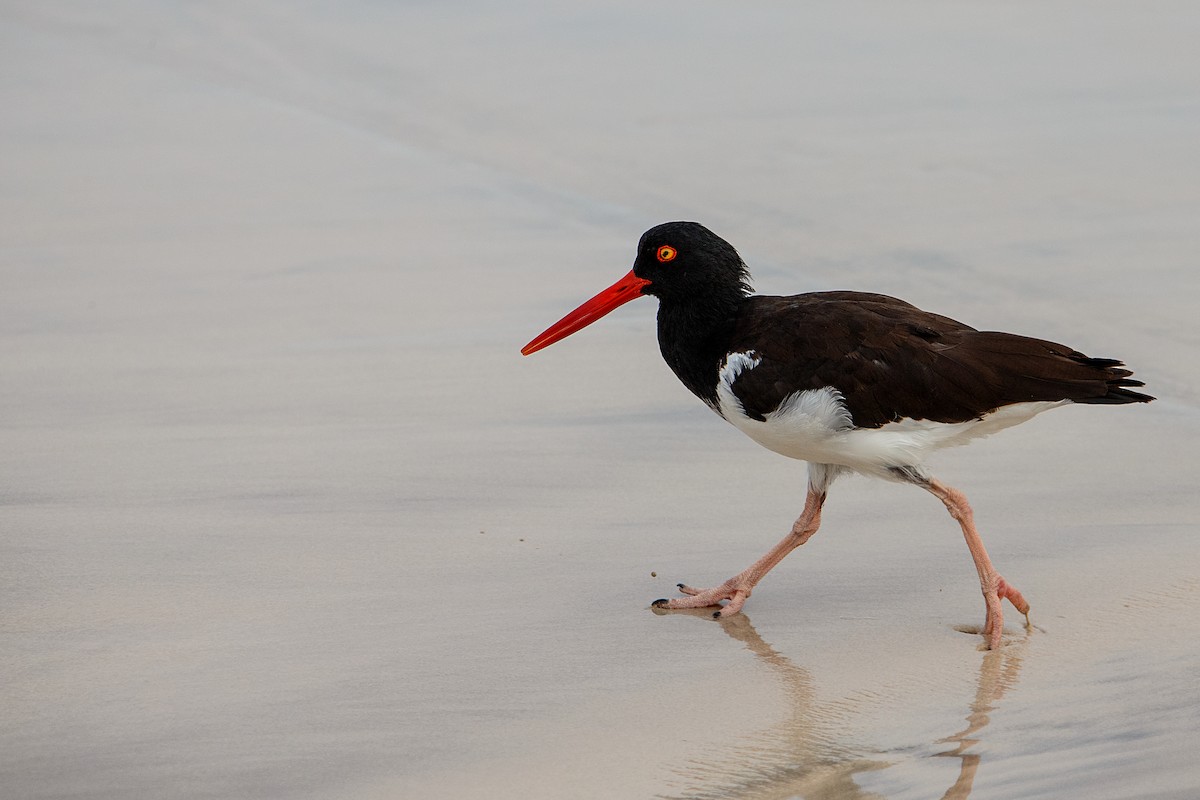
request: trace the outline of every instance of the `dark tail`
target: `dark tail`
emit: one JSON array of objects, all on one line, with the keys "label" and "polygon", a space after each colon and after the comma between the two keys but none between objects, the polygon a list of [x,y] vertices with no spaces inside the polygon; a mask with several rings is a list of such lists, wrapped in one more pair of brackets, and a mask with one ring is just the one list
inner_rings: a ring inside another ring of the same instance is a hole
[{"label": "dark tail", "polygon": [[1143,387],[1144,382],[1131,378],[1132,372],[1120,361],[1115,359],[1091,358],[1076,352],[1071,354],[1071,359],[1084,366],[1102,371],[1107,388],[1106,394],[1074,399],[1076,402],[1090,404],[1116,404],[1143,403],[1153,401],[1155,397],[1139,392],[1133,391],[1131,387]]}]

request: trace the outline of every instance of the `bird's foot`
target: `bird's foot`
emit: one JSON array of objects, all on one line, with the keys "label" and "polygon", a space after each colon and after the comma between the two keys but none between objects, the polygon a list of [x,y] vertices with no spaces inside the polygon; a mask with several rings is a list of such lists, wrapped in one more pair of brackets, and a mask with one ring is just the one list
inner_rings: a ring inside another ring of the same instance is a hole
[{"label": "bird's foot", "polygon": [[751,593],[752,585],[735,577],[718,586],[707,589],[699,589],[683,584],[678,584],[678,590],[686,596],[676,598],[655,600],[651,605],[656,608],[667,609],[684,609],[720,606],[721,601],[729,602],[713,613],[713,618],[726,618],[738,613]]},{"label": "bird's foot", "polygon": [[994,650],[1000,648],[1003,629],[1003,619],[1002,600],[1006,599],[1021,613],[1025,615],[1027,625],[1030,606],[1018,589],[1010,584],[1001,576],[995,575],[989,586],[985,586],[983,593],[986,605],[986,616],[982,634],[988,638],[988,649]]}]

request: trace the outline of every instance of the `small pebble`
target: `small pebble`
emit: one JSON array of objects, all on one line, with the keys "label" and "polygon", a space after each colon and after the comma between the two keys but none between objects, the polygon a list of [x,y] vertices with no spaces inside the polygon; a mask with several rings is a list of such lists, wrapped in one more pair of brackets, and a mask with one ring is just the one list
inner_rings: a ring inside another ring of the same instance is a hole
[{"label": "small pebble", "polygon": [[651,577],[657,577],[657,573],[654,571],[653,570],[650,574]]}]

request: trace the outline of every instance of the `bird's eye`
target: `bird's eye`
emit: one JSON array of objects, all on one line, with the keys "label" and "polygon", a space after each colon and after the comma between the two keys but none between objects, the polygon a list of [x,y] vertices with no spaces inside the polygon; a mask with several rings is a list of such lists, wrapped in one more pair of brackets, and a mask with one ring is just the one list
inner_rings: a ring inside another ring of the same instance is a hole
[{"label": "bird's eye", "polygon": [[676,249],[668,245],[664,245],[657,249],[656,257],[658,261],[663,263],[671,261],[676,257],[677,253]]}]

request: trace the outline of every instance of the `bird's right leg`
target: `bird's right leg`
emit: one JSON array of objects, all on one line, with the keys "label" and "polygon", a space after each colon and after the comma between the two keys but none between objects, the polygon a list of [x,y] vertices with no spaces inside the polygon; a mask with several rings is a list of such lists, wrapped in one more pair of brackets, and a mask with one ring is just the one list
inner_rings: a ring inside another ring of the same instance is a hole
[{"label": "bird's right leg", "polygon": [[731,616],[739,612],[755,586],[765,575],[795,549],[806,542],[819,529],[821,509],[825,499],[825,486],[817,488],[810,482],[803,512],[794,524],[791,532],[765,555],[748,568],[716,587],[701,590],[679,583],[678,588],[686,597],[656,600],[652,605],[657,608],[676,609],[718,606],[723,599],[729,602],[712,616],[718,618]]},{"label": "bird's right leg", "polygon": [[973,521],[973,512],[965,496],[959,491],[932,478],[915,481],[941,500],[951,515],[960,525],[978,573],[986,605],[986,614],[983,635],[988,638],[989,649],[998,649],[1001,643],[1003,622],[1002,599],[1008,599],[1027,620],[1030,606],[1018,589],[1007,581],[995,570]]}]

